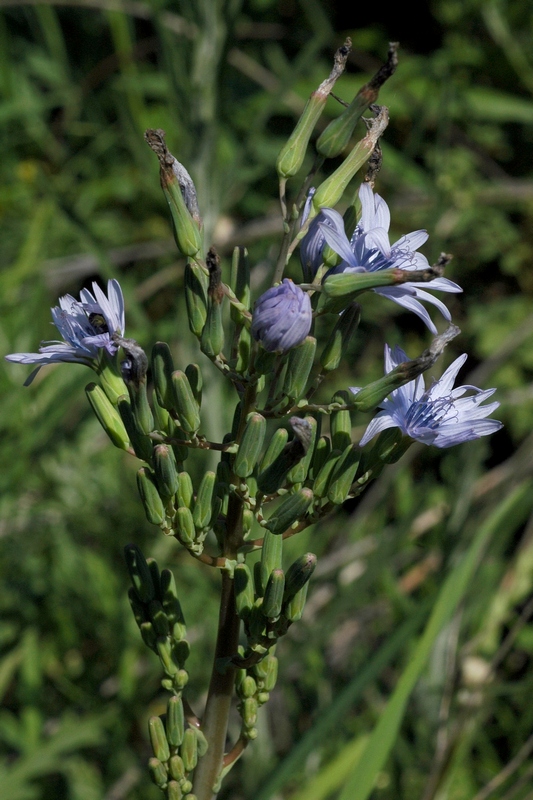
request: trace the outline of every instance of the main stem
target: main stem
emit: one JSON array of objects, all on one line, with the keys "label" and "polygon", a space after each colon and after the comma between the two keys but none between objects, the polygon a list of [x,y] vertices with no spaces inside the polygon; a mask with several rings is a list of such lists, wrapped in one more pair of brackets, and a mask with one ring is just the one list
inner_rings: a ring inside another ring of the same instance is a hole
[{"label": "main stem", "polygon": [[235,669],[229,666],[222,674],[217,668],[217,660],[233,655],[237,652],[239,632],[239,619],[236,612],[233,580],[227,572],[223,571],[218,631],[213,668],[206,705],[201,727],[208,742],[208,751],[199,761],[195,771],[193,792],[199,800],[212,800],[215,796],[213,788],[221,772],[227,731],[228,720],[234,684]]}]

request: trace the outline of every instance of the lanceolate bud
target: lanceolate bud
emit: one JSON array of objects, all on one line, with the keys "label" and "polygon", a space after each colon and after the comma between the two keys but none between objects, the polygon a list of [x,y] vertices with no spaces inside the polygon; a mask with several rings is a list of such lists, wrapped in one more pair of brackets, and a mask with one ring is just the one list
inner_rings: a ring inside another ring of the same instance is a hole
[{"label": "lanceolate bud", "polygon": [[129,399],[124,395],[118,398],[117,406],[123,423],[128,435],[136,456],[140,459],[149,462],[151,461],[153,446],[152,440],[147,436],[139,433],[138,428],[132,410]]},{"label": "lanceolate bud", "polygon": [[330,480],[334,469],[341,455],[341,451],[337,449],[329,451],[317,475],[313,484],[313,492],[316,498],[322,498],[326,496]]},{"label": "lanceolate bud", "polygon": [[[351,423],[350,410],[344,410],[332,411],[330,426],[331,424],[332,445],[334,449],[338,449],[342,451],[351,443],[351,436],[352,428]],[[347,404],[351,404],[353,399],[350,393],[343,390],[337,393],[332,399],[332,403]]]},{"label": "lanceolate bud", "polygon": [[263,614],[269,619],[277,619],[281,613],[285,584],[285,575],[283,569],[276,569],[272,571],[266,586],[263,602],[261,609]]},{"label": "lanceolate bud", "polygon": [[196,264],[192,264],[188,263],[185,268],[184,277],[185,296],[190,330],[195,336],[200,337],[206,321],[207,315],[207,298],[208,278],[204,271]]},{"label": "lanceolate bud", "polygon": [[329,124],[318,139],[316,147],[319,154],[326,158],[333,158],[341,154],[348,145],[356,124],[366,109],[377,100],[379,89],[383,84],[395,71],[397,64],[397,43],[391,43],[389,47],[389,55],[387,63],[382,65],[371,81],[361,88],[353,100],[343,113]]},{"label": "lanceolate bud", "polygon": [[335,466],[329,486],[328,491],[328,499],[335,504],[341,504],[346,500],[351,486],[354,480],[361,458],[361,452],[359,448],[354,445],[348,445],[345,451]]},{"label": "lanceolate bud", "polygon": [[326,436],[320,436],[316,444],[313,456],[311,471],[312,476],[316,478],[329,455],[331,448],[331,444],[329,438]]},{"label": "lanceolate bud", "polygon": [[267,529],[277,535],[281,534],[303,518],[313,500],[313,493],[309,488],[304,488],[293,494],[288,496],[273,513],[266,524]]},{"label": "lanceolate bud", "polygon": [[120,416],[116,409],[109,400],[100,386],[94,383],[90,383],[85,389],[88,400],[98,420],[113,444],[117,447],[121,449],[127,450],[129,446],[129,438],[124,425]]},{"label": "lanceolate bud", "polygon": [[183,506],[190,508],[192,501],[194,489],[193,488],[192,480],[188,472],[181,472],[179,475],[179,479],[178,498],[179,506]]},{"label": "lanceolate bud", "polygon": [[152,747],[154,754],[159,761],[164,762],[168,761],[170,757],[170,753],[167,739],[162,721],[159,716],[152,716],[149,721],[149,734]]},{"label": "lanceolate bud", "polygon": [[148,764],[149,773],[152,780],[158,788],[165,789],[167,785],[168,780],[166,767],[156,758],[154,757],[149,759]]},{"label": "lanceolate bud", "polygon": [[320,208],[327,207],[332,208],[339,202],[348,184],[360,168],[373,152],[377,142],[388,124],[388,111],[385,107],[381,107],[379,114],[372,122],[366,135],[353,149],[341,165],[318,188],[313,197],[313,206],[316,213]]},{"label": "lanceolate bud", "polygon": [[195,432],[200,426],[200,419],[198,403],[195,398],[186,374],[178,369],[172,375],[172,383],[174,399],[174,406],[179,418],[180,426],[188,433]]},{"label": "lanceolate bud", "polygon": [[242,478],[248,477],[253,471],[259,458],[262,448],[266,432],[266,420],[260,413],[251,413],[247,419],[246,425],[239,448],[235,458],[234,467],[235,474]]},{"label": "lanceolate bud", "polygon": [[308,582],[316,567],[317,557],[312,553],[307,553],[296,560],[290,567],[286,574],[284,598],[284,605],[288,603]]},{"label": "lanceolate bud", "polygon": [[202,399],[203,379],[200,367],[196,364],[189,364],[185,370],[185,374],[189,382],[194,397],[199,407],[201,406]]},{"label": "lanceolate bud", "polygon": [[166,445],[163,444],[154,446],[153,457],[153,463],[156,481],[160,494],[165,497],[173,497],[178,490],[178,478],[174,455],[171,448]]},{"label": "lanceolate bud", "polygon": [[196,766],[198,758],[198,740],[193,729],[188,727],[185,731],[182,744],[180,750],[180,752],[186,772],[191,772]]},{"label": "lanceolate bud", "polygon": [[356,303],[352,303],[341,314],[331,333],[328,341],[320,357],[320,363],[324,372],[328,372],[337,369],[343,357],[345,357],[348,344],[360,321],[360,306]]},{"label": "lanceolate bud", "polygon": [[174,371],[174,366],[172,356],[169,348],[167,344],[163,342],[157,342],[152,349],[151,358],[151,362],[152,376],[157,400],[160,406],[170,411],[173,407],[172,382],[172,374]]},{"label": "lanceolate bud", "polygon": [[281,568],[282,564],[282,560],[283,542],[282,537],[278,536],[267,530],[264,536],[260,564],[260,572],[261,594],[264,594],[268,581],[273,571]]},{"label": "lanceolate bud", "polygon": [[148,521],[152,524],[157,525],[164,523],[166,516],[166,511],[154,478],[148,469],[142,467],[137,474],[137,486]]},{"label": "lanceolate bud", "polygon": [[276,166],[279,177],[283,179],[293,176],[298,172],[303,162],[311,135],[322,112],[328,97],[337,79],[343,73],[352,42],[348,39],[335,55],[335,61],[333,69],[329,76],[310,97],[298,122],[296,127],[278,156]]},{"label": "lanceolate bud", "polygon": [[168,742],[171,747],[178,747],[183,742],[185,720],[182,699],[176,696],[172,696],[168,701],[166,719],[166,733]]},{"label": "lanceolate bud", "polygon": [[145,139],[160,161],[160,174],[161,184],[171,212],[174,233],[177,246],[184,256],[195,257],[202,247],[201,222],[198,211],[195,187],[186,169],[172,155],[167,149],[164,138],[164,130],[146,130]]},{"label": "lanceolate bud", "polygon": [[283,383],[282,394],[292,399],[298,399],[303,396],[311,370],[313,366],[316,349],[316,339],[311,336],[307,336],[305,340],[298,346],[292,349],[289,354],[284,382]]},{"label": "lanceolate bud", "polygon": [[183,792],[179,782],[173,780],[168,783],[167,787],[166,796],[167,800],[183,800]]},{"label": "lanceolate bud", "polygon": [[315,442],[318,426],[316,419],[311,416],[307,416],[302,420],[297,420],[302,423],[305,422],[308,428],[306,444],[306,452],[304,456],[288,473],[287,478],[289,482],[294,484],[301,483],[306,479],[313,456]]},{"label": "lanceolate bud", "polygon": [[254,590],[252,576],[250,570],[246,564],[237,564],[234,570],[234,582],[237,612],[243,620],[247,619],[254,604]]},{"label": "lanceolate bud", "polygon": [[147,603],[155,599],[155,589],[151,571],[140,549],[134,544],[129,544],[124,547],[124,552],[127,566],[134,589],[139,599],[143,603]]},{"label": "lanceolate bud", "polygon": [[188,507],[179,507],[176,513],[175,520],[177,527],[180,541],[187,546],[194,544],[196,536],[196,531],[192,513]]},{"label": "lanceolate bud", "polygon": [[[238,301],[249,310],[250,307],[250,270],[247,250],[241,247],[236,247],[233,252],[231,272],[230,285]],[[241,321],[241,315],[232,305],[230,311],[232,321],[238,325]]]},{"label": "lanceolate bud", "polygon": [[204,474],[199,487],[195,504],[194,503],[193,518],[194,524],[196,528],[201,530],[209,527],[213,514],[213,509],[212,505],[213,499],[213,495],[216,482],[216,472],[209,471]]}]

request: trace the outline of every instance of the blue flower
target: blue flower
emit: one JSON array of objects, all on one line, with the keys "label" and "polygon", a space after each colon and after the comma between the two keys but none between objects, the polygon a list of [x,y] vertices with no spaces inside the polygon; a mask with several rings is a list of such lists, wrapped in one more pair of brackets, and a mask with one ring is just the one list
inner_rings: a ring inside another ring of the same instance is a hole
[{"label": "blue flower", "polygon": [[5,356],[7,360],[25,364],[36,364],[40,366],[52,363],[67,362],[83,363],[97,370],[100,355],[104,352],[113,357],[119,348],[112,338],[117,331],[123,337],[125,328],[123,293],[117,280],[109,280],[108,285],[107,297],[97,283],[93,283],[93,293],[86,289],[81,290],[79,301],[70,295],[59,298],[59,305],[51,309],[53,321],[63,340],[54,340],[42,343],[38,353],[17,353]]},{"label": "blue flower", "polygon": [[[427,445],[432,444],[440,448],[445,448],[494,433],[502,427],[502,422],[484,419],[500,406],[497,401],[484,406],[480,405],[494,393],[495,389],[482,390],[470,385],[452,388],[461,366],[465,363],[467,355],[463,354],[452,363],[438,381],[434,381],[430,388],[426,390],[422,375],[392,392],[381,404],[382,409],[370,423],[360,442],[360,446],[364,446],[377,434],[390,427],[399,427],[404,435]],[[410,360],[401,348],[395,347],[394,352],[385,344],[385,374],[389,373],[401,363]],[[352,387],[355,394],[360,390]]]},{"label": "blue flower", "polygon": [[[350,240],[346,236],[341,215],[333,209],[324,208],[310,225],[310,229],[301,246],[301,260],[314,274],[320,265],[323,247],[326,242],[344,260],[327,274],[347,272],[370,272],[394,268],[411,271],[429,268],[427,258],[416,251],[427,241],[428,235],[424,230],[415,231],[405,235],[391,245],[389,239],[390,214],[388,206],[378,194],[374,194],[368,183],[362,183],[359,192],[362,208],[361,217]],[[437,331],[427,311],[420,301],[428,302],[436,306],[448,321],[452,318],[445,304],[424,290],[429,289],[456,293],[462,291],[461,287],[446,278],[436,278],[428,282],[409,282],[400,286],[374,288],[375,292],[385,296],[419,316],[433,333]]]},{"label": "blue flower", "polygon": [[265,350],[272,352],[285,352],[300,344],[309,333],[312,322],[312,309],[309,295],[289,279],[284,279],[282,283],[269,289],[256,301],[253,312],[251,329],[253,337],[261,343]]}]

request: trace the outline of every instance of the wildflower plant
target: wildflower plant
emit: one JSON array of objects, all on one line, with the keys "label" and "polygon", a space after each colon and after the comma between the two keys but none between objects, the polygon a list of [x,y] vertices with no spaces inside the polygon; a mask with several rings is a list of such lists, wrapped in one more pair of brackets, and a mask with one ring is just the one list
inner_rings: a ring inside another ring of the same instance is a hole
[{"label": "wildflower plant", "polygon": [[[341,365],[364,312],[364,293],[372,290],[420,316],[434,335],[438,331],[422,302],[435,305],[447,321],[451,317],[445,305],[427,291],[460,292],[460,287],[442,276],[450,257],[443,255],[433,267],[418,251],[428,237],[424,230],[411,233],[390,245],[388,206],[372,189],[381,161],[379,141],[387,126],[388,109],[375,105],[380,87],[396,68],[396,45],[391,45],[388,60],[340,116],[324,129],[317,141],[314,164],[298,190],[289,196],[286,187],[301,170],[317,120],[336,81],[342,75],[350,47],[349,39],[336,53],[332,72],[311,96],[277,163],[284,230],[271,287],[253,301],[250,286],[250,263],[245,249],[235,248],[228,282],[223,282],[220,259],[213,248],[204,246],[201,215],[192,178],[166,147],[163,130],[147,130],[145,139],[159,160],[161,184],[168,202],[178,249],[187,260],[184,279],[189,327],[203,354],[232,386],[235,402],[232,428],[219,442],[210,441],[202,431],[202,370],[198,364],[176,365],[167,343],[155,343],[148,358],[140,344],[125,337],[124,303],[118,281],[109,281],[107,295],[95,284],[77,299],[64,296],[51,314],[63,341],[43,343],[38,353],[11,354],[7,359],[25,364],[76,362],[93,368],[98,380],[86,386],[88,400],[112,443],[143,461],[137,473],[138,491],[147,519],[199,563],[221,572],[220,617],[211,678],[204,711],[193,710],[187,697],[189,643],[177,576],[145,557],[135,543],[125,546],[125,556],[132,583],[128,597],[144,643],[161,660],[162,686],[169,694],[166,714],[149,719],[149,733],[153,754],[148,765],[151,778],[169,800],[210,800],[257,731],[257,716],[275,685],[278,669],[275,645],[301,617],[317,558],[304,552],[286,569],[283,543],[361,494],[388,464],[397,461],[414,440],[444,448],[495,432],[501,423],[487,419],[499,403],[482,404],[494,391],[452,386],[466,356],[459,358],[426,390],[422,373],[433,366],[458,329],[452,324],[411,361],[401,349],[385,348],[385,376],[363,387],[334,393],[327,403],[313,402],[318,389],[323,393],[329,376]],[[381,408],[360,441],[352,441],[353,416]],[[235,694],[242,727],[237,741],[227,744],[228,715]],[[189,463],[206,455],[219,457],[216,469],[203,470],[200,481],[193,481]],[[336,208],[368,161],[366,174],[343,215]],[[300,285],[283,275],[298,249],[304,275]],[[326,345],[318,349],[313,327],[319,315],[330,323]],[[326,159],[343,156],[342,163],[329,177],[313,186]],[[366,135],[351,147],[355,125],[365,111]],[[249,554],[261,553],[253,571],[247,562]]]}]

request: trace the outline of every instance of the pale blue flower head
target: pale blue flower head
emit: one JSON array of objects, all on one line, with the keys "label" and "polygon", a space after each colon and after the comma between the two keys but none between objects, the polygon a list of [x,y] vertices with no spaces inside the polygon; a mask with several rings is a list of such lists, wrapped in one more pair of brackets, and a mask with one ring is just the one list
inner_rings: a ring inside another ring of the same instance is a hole
[{"label": "pale blue flower head", "polygon": [[309,333],[312,322],[312,309],[309,295],[289,279],[285,278],[282,283],[269,289],[257,299],[253,310],[251,331],[254,338],[260,342],[265,350],[272,352],[285,352],[302,343]]},{"label": "pale blue flower head", "polygon": [[113,357],[119,348],[112,337],[117,333],[123,337],[125,329],[124,302],[122,291],[118,281],[110,280],[105,294],[97,283],[93,283],[93,293],[84,288],[80,293],[80,301],[69,295],[59,298],[59,305],[51,309],[53,321],[63,339],[43,342],[38,353],[17,353],[5,356],[7,360],[25,364],[36,364],[40,366],[52,363],[67,362],[81,363],[96,369],[101,354],[105,352]]},{"label": "pale blue flower head", "polygon": [[[321,241],[318,233],[313,231],[313,240],[307,243],[305,237],[302,246],[310,268],[316,270],[320,266],[323,247],[325,242],[342,258],[342,262],[327,274],[350,272],[370,272],[394,268],[409,271],[427,269],[429,264],[425,256],[416,251],[427,241],[428,233],[422,229],[405,235],[391,245],[389,240],[390,214],[387,204],[379,195],[375,194],[368,183],[362,183],[359,193],[362,209],[361,217],[350,240],[346,236],[341,215],[333,209],[323,208],[317,218],[317,226],[323,237]],[[377,293],[383,295],[420,317],[435,335],[437,330],[421,301],[430,303],[437,307],[448,321],[452,318],[446,306],[425,289],[457,293],[462,291],[461,287],[446,278],[439,277],[427,282],[408,282],[399,286],[380,287],[372,290]],[[307,235],[311,237],[313,222]]]},{"label": "pale blue flower head", "polygon": [[[425,444],[445,448],[494,433],[503,426],[499,421],[485,419],[501,405],[497,401],[483,406],[482,403],[494,393],[495,389],[482,390],[469,385],[452,388],[461,366],[465,363],[467,357],[464,353],[452,363],[438,381],[434,381],[429,389],[425,389],[424,379],[422,375],[392,392],[381,404],[382,409],[370,423],[360,442],[360,446],[367,444],[375,435],[388,428],[399,427],[404,435]],[[396,346],[393,351],[385,344],[385,374],[389,373],[401,363],[410,360],[402,349]],[[357,393],[359,389],[352,388],[353,393]]]}]

